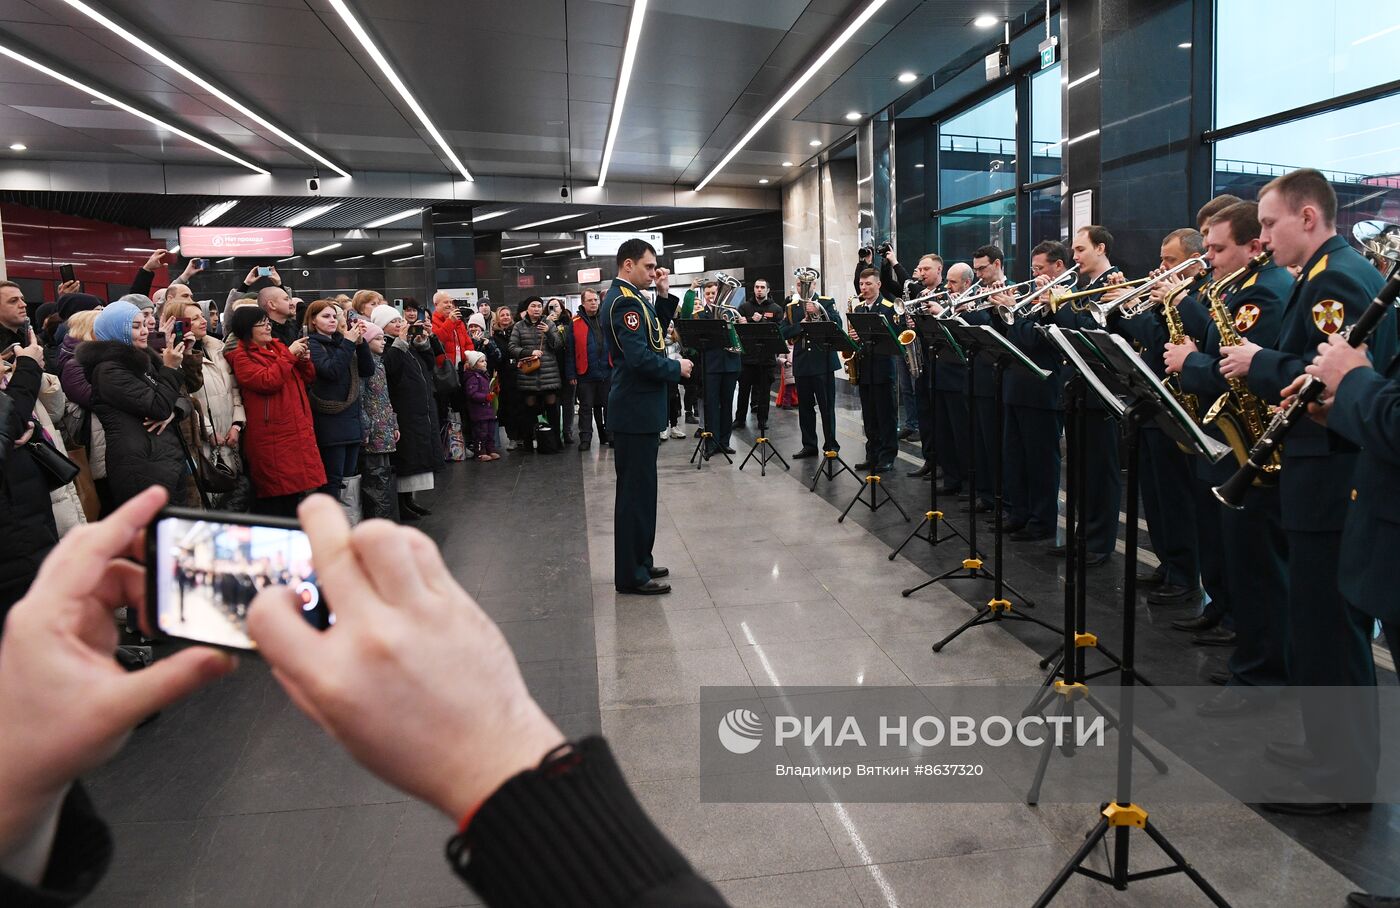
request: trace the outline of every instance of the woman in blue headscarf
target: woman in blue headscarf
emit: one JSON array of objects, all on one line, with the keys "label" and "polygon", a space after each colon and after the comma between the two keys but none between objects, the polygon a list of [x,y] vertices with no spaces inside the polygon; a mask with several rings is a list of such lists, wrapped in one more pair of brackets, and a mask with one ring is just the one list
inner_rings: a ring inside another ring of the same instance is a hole
[{"label": "woman in blue headscarf", "polygon": [[180,368],[186,346],[169,344],[158,356],[149,349],[149,333],[142,310],[128,302],[119,302],[102,309],[93,325],[94,340],[81,343],[75,355],[93,389],[93,413],[100,421],[106,436],[106,464],[113,505],[118,506],[152,484],[166,486],[175,501],[187,469],[178,427],[171,424],[190,415],[190,403],[184,395],[186,378]]}]

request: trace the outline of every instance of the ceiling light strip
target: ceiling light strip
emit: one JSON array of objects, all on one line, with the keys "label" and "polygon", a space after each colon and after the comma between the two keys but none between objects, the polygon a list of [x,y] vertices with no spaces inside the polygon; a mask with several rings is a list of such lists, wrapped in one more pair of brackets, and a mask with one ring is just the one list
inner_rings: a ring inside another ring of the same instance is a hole
[{"label": "ceiling light strip", "polygon": [[694,191],[700,191],[714,178],[801,89],[855,34],[884,4],[887,0],[872,0],[865,8],[826,48],[765,112],[696,187]]},{"label": "ceiling light strip", "polygon": [[67,4],[154,59],[159,64],[173,70],[216,97],[227,105],[265,128],[321,164],[348,178],[350,173],[264,116],[256,112],[201,75],[190,70],[178,61],[171,58],[165,51],[158,49],[100,11],[81,0],[64,0]]},{"label": "ceiling light strip", "polygon": [[227,200],[212,205],[204,209],[194,220],[193,226],[208,226],[238,205],[238,200]]},{"label": "ceiling light strip", "polygon": [[406,242],[378,250],[374,250],[372,254],[377,255],[383,255],[403,250],[412,247],[413,243],[411,242]]},{"label": "ceiling light strip", "polygon": [[364,229],[373,229],[385,226],[421,213],[423,209],[421,207],[417,207],[394,214],[376,219],[364,225]]},{"label": "ceiling light strip", "polygon": [[586,212],[578,212],[525,224],[512,229],[512,231],[524,230],[583,216]]},{"label": "ceiling light strip", "polygon": [[344,0],[330,0],[331,5],[375,62],[384,76],[414,113],[423,127],[432,137],[442,151],[467,181],[473,182],[474,178],[450,146],[382,52],[361,24]]},{"label": "ceiling light strip", "polygon": [[596,230],[612,226],[635,222],[641,220],[646,220],[650,215],[639,216],[592,226],[586,229],[592,230]]},{"label": "ceiling light strip", "polygon": [[312,250],[307,253],[308,256],[312,256],[331,251],[341,247],[344,243],[336,242],[320,248]]},{"label": "ceiling light strip", "polygon": [[602,156],[597,186],[602,189],[605,183],[615,143],[619,132],[632,72],[638,49],[648,0],[633,0],[633,5],[608,131]]},{"label": "ceiling light strip", "polygon": [[310,220],[323,216],[339,206],[340,202],[314,207],[300,212],[284,221],[282,226],[289,227],[296,227]]},{"label": "ceiling light strip", "polygon": [[117,107],[154,125],[215,153],[258,174],[270,176],[269,171],[198,136],[50,67],[5,44],[0,43],[0,54],[12,59],[96,98]]}]

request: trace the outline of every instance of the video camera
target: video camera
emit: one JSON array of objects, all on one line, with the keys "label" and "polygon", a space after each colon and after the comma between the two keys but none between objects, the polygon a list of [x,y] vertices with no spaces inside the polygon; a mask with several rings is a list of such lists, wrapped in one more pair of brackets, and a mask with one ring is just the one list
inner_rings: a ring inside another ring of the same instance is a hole
[{"label": "video camera", "polygon": [[868,245],[860,248],[859,255],[862,259],[867,258],[873,258],[877,254],[882,257],[892,250],[892,244],[887,241],[880,243],[876,249]]}]

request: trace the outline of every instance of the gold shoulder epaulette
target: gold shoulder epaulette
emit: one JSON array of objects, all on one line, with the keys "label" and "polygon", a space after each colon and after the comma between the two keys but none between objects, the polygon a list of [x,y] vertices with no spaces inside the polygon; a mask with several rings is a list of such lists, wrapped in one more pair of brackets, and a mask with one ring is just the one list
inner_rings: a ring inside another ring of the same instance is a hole
[{"label": "gold shoulder epaulette", "polygon": [[1324,254],[1309,272],[1307,276],[1310,281],[1320,273],[1326,270],[1329,256],[1328,254]]}]

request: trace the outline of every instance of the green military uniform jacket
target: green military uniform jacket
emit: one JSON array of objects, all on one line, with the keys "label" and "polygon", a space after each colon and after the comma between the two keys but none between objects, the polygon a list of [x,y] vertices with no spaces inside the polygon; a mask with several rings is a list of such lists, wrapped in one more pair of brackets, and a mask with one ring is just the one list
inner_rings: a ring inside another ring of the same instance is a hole
[{"label": "green military uniform jacket", "polygon": [[[801,328],[806,316],[805,302],[789,302],[786,307],[780,327],[780,334],[784,339],[794,341],[793,358],[793,377],[831,375],[841,366],[835,351],[825,352],[812,344]],[[844,325],[833,298],[819,295],[816,302],[824,308],[828,319],[839,328]]]},{"label": "green military uniform jacket", "polygon": [[[1373,266],[1340,236],[1333,236],[1307,261],[1286,302],[1277,349],[1263,349],[1254,356],[1248,376],[1249,388],[1267,402],[1279,403],[1281,390],[1292,382],[1312,360],[1319,345],[1357,319],[1384,282]],[[1297,532],[1340,532],[1343,528],[1357,448],[1354,443],[1306,418],[1293,427],[1283,444],[1280,483],[1283,529]]]},{"label": "green military uniform jacket", "polygon": [[[893,383],[895,379],[897,356],[876,354],[872,357],[863,356],[858,373],[858,385],[875,385]],[[892,335],[897,336],[899,332],[895,320],[896,313],[893,302],[882,297],[870,304],[860,304],[855,307],[855,312],[881,315]]]},{"label": "green military uniform jacket", "polygon": [[680,363],[666,357],[662,324],[651,304],[628,282],[616,277],[604,298],[600,311],[604,340],[614,365],[608,403],[608,429],[614,432],[639,434],[660,432],[667,427],[667,386],[681,381]]}]

